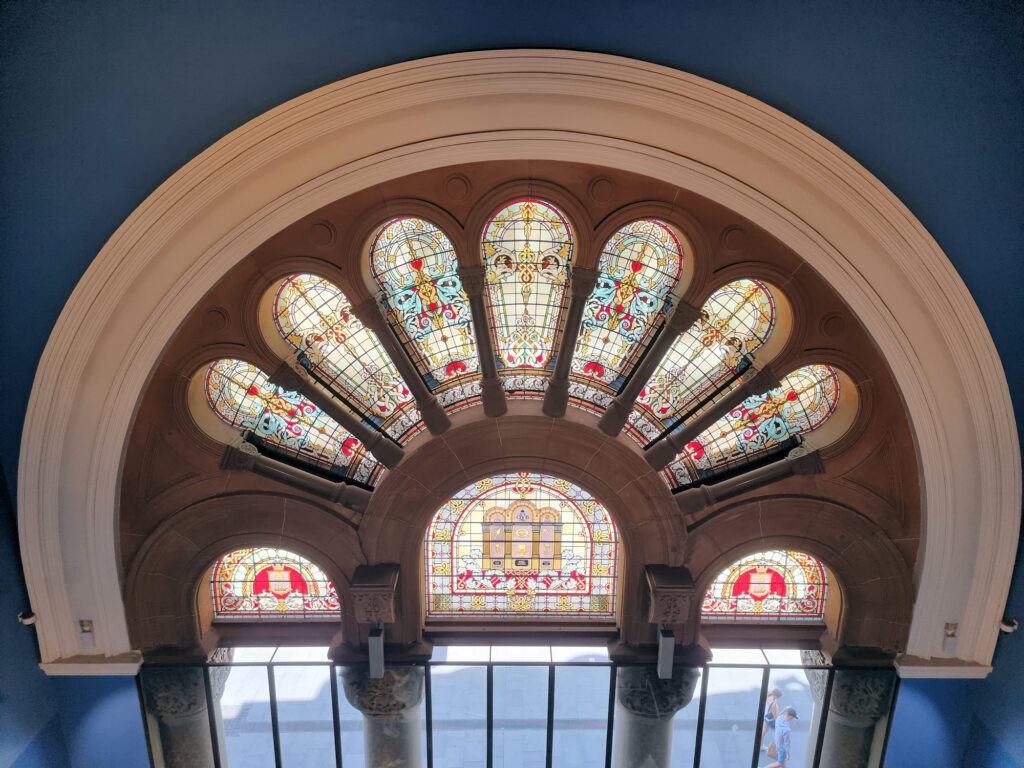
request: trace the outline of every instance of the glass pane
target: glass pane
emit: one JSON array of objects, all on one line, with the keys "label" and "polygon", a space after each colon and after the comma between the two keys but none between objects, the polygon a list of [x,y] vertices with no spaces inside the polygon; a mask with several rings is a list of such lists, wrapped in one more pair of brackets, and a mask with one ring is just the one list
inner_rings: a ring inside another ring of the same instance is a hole
[{"label": "glass pane", "polygon": [[696,741],[697,723],[700,699],[702,668],[696,668],[697,676],[693,691],[693,697],[687,705],[676,712],[672,725],[672,743],[670,757],[670,768],[692,768]]},{"label": "glass pane", "polygon": [[276,645],[266,647],[238,647],[232,648],[232,652],[231,659],[232,663],[253,662],[265,663],[270,662],[277,649]]},{"label": "glass pane", "polygon": [[803,663],[800,650],[796,649],[779,649],[765,648],[763,650],[771,665],[776,666],[802,666]]},{"label": "glass pane", "polygon": [[491,650],[491,660],[495,662],[534,662],[546,664],[551,661],[551,648],[547,646],[493,646]]},{"label": "glass pane", "polygon": [[438,665],[431,668],[431,683],[433,734],[434,768],[484,768],[486,761],[486,666],[465,667],[452,665]]},{"label": "glass pane", "polygon": [[[215,681],[217,675],[227,673],[227,677],[219,704],[222,720],[228,768],[272,768],[275,764],[269,702],[269,689],[266,666],[234,666],[230,667],[211,668],[211,682]],[[243,651],[271,651],[274,649],[236,649],[234,657],[257,654],[239,653]]]},{"label": "glass pane", "polygon": [[333,722],[328,665],[311,665],[307,666],[280,666],[274,668],[282,762],[283,768],[309,768],[334,764]]},{"label": "glass pane", "polygon": [[435,648],[432,658],[433,661],[462,662],[487,662],[490,658],[491,646],[477,646],[454,645],[450,646],[439,646]]},{"label": "glass pane", "polygon": [[712,658],[711,664],[737,665],[742,664],[749,664],[766,665],[768,661],[760,648],[711,648]]},{"label": "glass pane", "polygon": [[569,646],[553,646],[551,649],[552,659],[555,663],[566,662],[609,662],[608,651],[606,647],[594,646],[577,647]]},{"label": "glass pane", "polygon": [[[788,707],[795,711],[796,719],[786,721],[789,732],[790,750],[789,765],[799,766],[805,764],[808,753],[813,753],[817,733],[818,719],[815,715],[815,705],[808,679],[808,674],[827,676],[827,670],[805,672],[803,669],[778,669],[772,671],[769,684],[769,693],[766,711],[771,709],[771,702],[776,702],[773,714],[781,715]],[[775,736],[775,725],[763,724],[762,748],[766,749]],[[760,764],[766,764],[771,761],[764,757]],[[773,696],[776,691],[781,692],[781,697]],[[768,653],[781,654],[780,650]],[[794,652],[798,657],[800,651]],[[821,683],[824,687],[824,676]]]},{"label": "glass pane", "polygon": [[546,756],[546,734],[548,683],[548,667],[495,667],[493,683],[494,731],[494,768],[544,768]]},{"label": "glass pane", "polygon": [[339,696],[339,724],[341,733],[342,753],[342,761],[344,768],[369,768],[366,762],[363,731],[363,715],[350,704],[345,694],[344,680],[342,674],[343,667],[337,667],[337,681]]},{"label": "glass pane", "polygon": [[762,669],[711,667],[709,671],[708,693],[702,745],[701,768],[733,768],[750,764],[756,731],[760,731],[763,723],[757,722],[762,676]]},{"label": "glass pane", "polygon": [[582,667],[560,667],[556,669],[553,750],[552,765],[562,768],[591,768],[604,765],[607,734],[607,718],[610,668],[605,666]]},{"label": "glass pane", "polygon": [[316,661],[325,662],[329,660],[327,646],[297,646],[295,647],[279,647],[276,651],[273,657],[273,663],[284,662],[305,662]]}]

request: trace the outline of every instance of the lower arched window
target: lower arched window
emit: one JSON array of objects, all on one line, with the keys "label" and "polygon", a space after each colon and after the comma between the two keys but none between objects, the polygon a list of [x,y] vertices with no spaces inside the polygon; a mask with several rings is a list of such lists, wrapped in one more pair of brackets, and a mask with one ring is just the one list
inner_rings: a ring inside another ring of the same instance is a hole
[{"label": "lower arched window", "polygon": [[221,557],[213,568],[210,585],[212,595],[214,620],[338,619],[340,615],[340,602],[334,585],[319,566],[298,555],[279,548],[240,548]]},{"label": "lower arched window", "polygon": [[720,573],[710,586],[705,596],[701,611],[702,621],[824,621],[828,591],[827,571],[821,562],[809,554],[794,551],[772,550],[754,553],[734,563]]},{"label": "lower arched window", "polygon": [[545,474],[522,472],[487,477],[455,494],[435,515],[426,534],[424,557],[427,618],[571,618],[609,620],[616,617],[616,588],[619,566],[617,529],[607,511],[591,494],[571,482]]}]

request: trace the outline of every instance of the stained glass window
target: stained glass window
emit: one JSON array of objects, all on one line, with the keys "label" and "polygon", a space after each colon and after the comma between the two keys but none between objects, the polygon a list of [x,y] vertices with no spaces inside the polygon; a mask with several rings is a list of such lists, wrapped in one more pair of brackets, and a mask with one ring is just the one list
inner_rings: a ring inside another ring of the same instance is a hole
[{"label": "stained glass window", "polygon": [[457,272],[458,260],[450,240],[433,224],[417,218],[399,218],[390,222],[379,231],[371,250],[371,271],[382,295],[385,310],[390,322],[431,389],[444,388],[447,384],[479,377],[479,365],[469,304]]},{"label": "stained glass window", "polygon": [[772,450],[794,443],[793,438],[816,428],[826,421],[834,410],[839,397],[839,383],[836,371],[828,365],[808,365],[795,370],[782,379],[780,386],[763,394],[750,397],[687,445],[685,450],[669,468],[677,484],[684,485],[711,478],[729,468],[747,462]]},{"label": "stained glass window", "polygon": [[289,392],[270,383],[266,374],[256,366],[244,361],[233,359],[219,359],[208,368],[206,379],[206,393],[210,406],[219,417],[230,425],[249,432],[254,441],[267,446],[272,453],[295,458],[338,476],[359,479],[354,469],[366,466],[371,473],[377,463],[367,455],[361,443],[313,404],[296,392]]},{"label": "stained glass window", "polygon": [[618,230],[605,245],[599,265],[599,277],[586,304],[572,363],[572,372],[580,379],[602,384],[612,395],[616,393],[664,319],[665,313],[671,305],[671,294],[681,274],[683,253],[676,236],[664,222],[644,218]]},{"label": "stained glass window", "polygon": [[309,274],[296,274],[283,281],[276,294],[274,304],[274,319],[280,333],[301,355],[306,365],[326,386],[341,397],[368,421],[380,426],[393,438],[401,438],[411,425],[400,416],[415,408],[412,395],[375,335],[352,314],[350,302],[338,287],[323,278]]},{"label": "stained glass window", "polygon": [[318,566],[296,554],[277,548],[245,548],[230,553],[219,559],[213,570],[211,585],[215,619],[270,619],[308,619],[324,618],[338,620],[340,616],[340,602],[334,586]]},{"label": "stained glass window", "polygon": [[479,618],[506,618],[510,617],[612,619],[616,616],[616,584],[618,577],[618,533],[608,513],[592,495],[568,481],[542,474],[522,472],[502,474],[482,480],[460,491],[439,510],[429,526],[425,542],[425,582],[428,618],[474,617]]},{"label": "stained glass window", "polygon": [[565,303],[573,246],[571,230],[562,214],[550,204],[535,199],[523,199],[509,204],[495,214],[485,227],[482,243],[486,272],[488,306],[496,358],[508,391],[535,390],[538,382],[542,390],[546,377],[528,375],[550,365]]},{"label": "stained glass window", "polygon": [[714,581],[709,588],[702,606],[702,621],[823,621],[828,586],[826,572],[821,562],[810,555],[801,552],[776,550],[755,553],[729,566]]},{"label": "stained glass window", "polygon": [[637,399],[637,406],[644,416],[657,420],[659,426],[670,427],[692,407],[746,368],[750,355],[767,340],[773,329],[775,320],[775,304],[767,288],[758,281],[743,279],[727,284],[713,293],[702,308],[697,322],[678,337]]}]

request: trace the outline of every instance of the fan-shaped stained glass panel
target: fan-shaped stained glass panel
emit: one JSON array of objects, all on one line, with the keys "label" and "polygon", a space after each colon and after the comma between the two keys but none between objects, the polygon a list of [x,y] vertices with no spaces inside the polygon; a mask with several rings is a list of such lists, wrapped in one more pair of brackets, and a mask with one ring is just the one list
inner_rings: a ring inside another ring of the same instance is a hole
[{"label": "fan-shaped stained glass panel", "polygon": [[769,290],[760,282],[744,279],[727,284],[713,293],[702,308],[697,322],[678,337],[640,394],[636,405],[642,416],[653,417],[662,428],[671,426],[689,410],[740,373],[749,365],[750,357],[770,336],[775,324],[775,305]]},{"label": "fan-shaped stained glass panel", "polygon": [[661,324],[672,301],[671,294],[679,279],[683,263],[682,249],[674,233],[663,221],[643,219],[622,227],[606,242],[599,265],[599,275],[592,293],[587,300],[572,363],[572,372],[578,378],[600,386],[613,395],[617,392]]},{"label": "fan-shaped stained glass panel", "polygon": [[431,389],[442,388],[452,383],[480,376],[469,302],[457,273],[458,261],[450,239],[433,224],[417,218],[398,218],[385,225],[375,238],[371,251],[371,271],[380,290],[388,319]]},{"label": "fan-shaped stained glass panel", "polygon": [[340,602],[334,586],[318,566],[296,554],[277,548],[247,548],[234,551],[220,558],[213,569],[211,584],[215,620],[340,619]]},{"label": "fan-shaped stained glass panel", "polygon": [[528,386],[530,369],[545,369],[551,362],[565,304],[565,294],[569,278],[573,244],[571,230],[563,215],[550,204],[535,199],[523,199],[509,204],[495,214],[484,229],[482,245],[486,269],[487,293],[492,335],[498,364],[509,391]]},{"label": "fan-shaped stained glass panel", "polygon": [[701,612],[703,621],[823,621],[828,588],[826,572],[821,562],[812,556],[801,552],[776,550],[755,553],[729,566],[712,583],[704,599]]},{"label": "fan-shaped stained glass panel", "polygon": [[219,417],[230,425],[249,432],[256,442],[266,446],[273,453],[295,458],[341,477],[349,476],[358,479],[365,470],[367,477],[378,464],[366,454],[361,443],[322,411],[298,393],[287,391],[270,383],[266,374],[259,368],[247,362],[234,359],[221,359],[214,362],[206,373],[206,393],[210,406]]},{"label": "fan-shaped stained glass panel", "polygon": [[572,483],[547,475],[524,472],[489,477],[459,492],[440,509],[429,526],[425,542],[425,566],[427,617],[432,618],[472,617],[481,618],[505,618],[518,617],[551,618],[613,619],[616,614],[616,585],[618,578],[618,532],[606,510],[592,495]]},{"label": "fan-shaped stained glass panel", "polygon": [[836,371],[828,365],[809,365],[793,371],[782,380],[780,387],[747,399],[686,446],[685,451],[668,467],[678,485],[685,485],[712,478],[733,467],[748,462],[773,450],[794,443],[795,436],[811,431],[825,422],[834,411],[839,395],[839,383]]},{"label": "fan-shaped stained glass panel", "polygon": [[366,420],[379,426],[395,439],[401,438],[412,424],[401,416],[415,407],[412,395],[373,331],[367,328],[352,314],[350,301],[338,287],[324,278],[309,274],[296,274],[283,281],[276,294],[274,304],[274,319],[279,332],[300,354],[300,359],[327,387],[340,396]]}]

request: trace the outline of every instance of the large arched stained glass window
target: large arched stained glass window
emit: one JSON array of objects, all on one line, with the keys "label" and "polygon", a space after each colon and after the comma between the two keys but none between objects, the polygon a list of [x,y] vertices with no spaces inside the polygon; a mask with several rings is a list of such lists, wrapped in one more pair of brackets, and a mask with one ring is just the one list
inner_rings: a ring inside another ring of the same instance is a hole
[{"label": "large arched stained glass window", "polygon": [[613,619],[616,614],[616,585],[618,578],[618,533],[608,513],[592,495],[570,482],[544,474],[521,472],[492,476],[460,491],[439,510],[429,526],[425,542],[425,587],[428,618],[476,617],[481,619],[519,617],[550,618]]},{"label": "large arched stained glass window", "polygon": [[334,586],[318,566],[296,554],[277,548],[247,548],[234,551],[220,558],[214,567],[210,583],[213,601],[214,619],[219,620],[329,619],[338,620],[340,616],[340,602]]},{"label": "large arched stained glass window", "polygon": [[363,325],[352,313],[350,301],[337,286],[321,277],[309,274],[296,274],[283,281],[275,296],[273,308],[274,319],[279,332],[299,353],[304,362],[316,376],[367,420],[379,426],[394,439],[402,438],[419,419],[411,393],[374,333]]},{"label": "large arched stained glass window", "polygon": [[703,621],[823,621],[828,588],[826,571],[821,562],[810,555],[801,552],[776,550],[755,553],[729,566],[711,584],[704,599],[701,613]]},{"label": "large arched stained glass window", "polygon": [[365,450],[361,443],[313,404],[297,393],[287,391],[270,383],[266,374],[259,368],[247,362],[234,359],[219,359],[209,367],[206,377],[206,394],[211,408],[223,421],[248,433],[251,440],[265,447],[270,454],[286,458],[293,458],[334,475],[366,482],[379,464]]},{"label": "large arched stained glass window", "polygon": [[683,264],[683,252],[678,240],[666,223],[653,219],[643,219],[622,227],[606,242],[599,265],[599,275],[593,291],[586,304],[572,363],[572,373],[580,381],[615,394],[657,330],[671,304],[673,291],[679,279]]},{"label": "large arched stained glass window", "polygon": [[772,451],[796,444],[799,435],[821,426],[833,413],[839,397],[839,382],[837,372],[828,365],[808,365],[795,370],[782,379],[781,386],[765,393],[748,398],[686,446],[685,452],[667,467],[677,487],[711,479],[737,465],[743,464]]},{"label": "large arched stained glass window", "polygon": [[450,240],[434,225],[421,219],[408,217],[392,220],[380,230],[371,247],[371,272],[380,290],[388,318],[429,387],[437,391],[473,378],[479,387],[479,365],[469,304],[457,272],[458,260]]},{"label": "large arched stained glass window", "polygon": [[758,281],[743,279],[728,284],[715,291],[704,304],[697,322],[678,337],[640,394],[630,420],[632,425],[649,439],[654,439],[666,428],[672,426],[692,408],[743,371],[749,364],[749,358],[770,336],[775,324],[775,303],[768,289]]},{"label": "large arched stained glass window", "polygon": [[572,232],[564,216],[550,204],[535,199],[522,199],[505,206],[492,217],[484,231],[482,243],[488,289],[487,293],[492,335],[497,360],[506,389],[514,397],[516,391],[541,390],[547,377],[536,375],[553,363],[553,353],[564,307],[573,247]]}]

